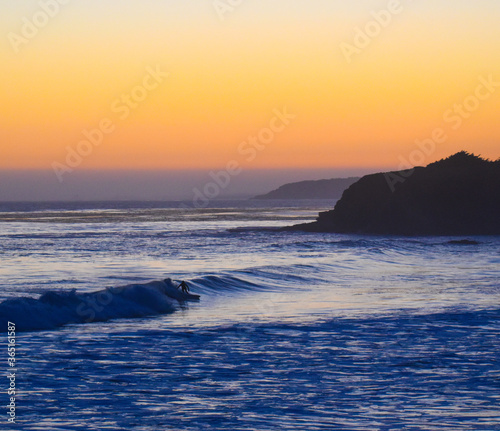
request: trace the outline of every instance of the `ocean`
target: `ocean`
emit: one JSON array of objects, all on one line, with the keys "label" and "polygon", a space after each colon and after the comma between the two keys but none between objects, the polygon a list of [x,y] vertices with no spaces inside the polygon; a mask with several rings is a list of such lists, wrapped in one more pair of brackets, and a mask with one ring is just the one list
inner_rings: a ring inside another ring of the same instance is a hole
[{"label": "ocean", "polygon": [[[280,227],[313,220],[319,212],[333,208],[334,201],[219,201],[206,208],[183,208],[179,203],[145,202],[32,203],[0,204],[0,309],[4,375],[0,429],[25,430],[361,430],[500,430],[500,237],[468,237],[473,243],[452,242],[465,238],[346,235],[279,231]],[[15,419],[9,423],[8,376],[14,374]],[[183,279],[200,299],[178,297],[177,284]],[[15,332],[15,362],[9,368],[7,336]]]}]

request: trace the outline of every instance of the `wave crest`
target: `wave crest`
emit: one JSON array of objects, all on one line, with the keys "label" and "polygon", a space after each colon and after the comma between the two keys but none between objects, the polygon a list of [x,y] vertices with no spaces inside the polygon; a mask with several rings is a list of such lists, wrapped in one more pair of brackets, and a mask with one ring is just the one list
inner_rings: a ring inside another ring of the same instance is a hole
[{"label": "wave crest", "polygon": [[[132,318],[171,313],[175,312],[181,302],[193,300],[198,300],[200,296],[182,292],[176,288],[173,281],[169,278],[162,281],[154,281],[143,284],[135,284],[119,287],[110,288],[94,292],[84,293],[79,293],[74,290],[70,291],[47,291],[37,299],[27,297],[8,299],[0,303],[0,315],[6,320],[14,322],[18,331],[26,331],[52,329],[69,324],[100,322],[120,318]],[[0,331],[5,332],[4,324]]]}]

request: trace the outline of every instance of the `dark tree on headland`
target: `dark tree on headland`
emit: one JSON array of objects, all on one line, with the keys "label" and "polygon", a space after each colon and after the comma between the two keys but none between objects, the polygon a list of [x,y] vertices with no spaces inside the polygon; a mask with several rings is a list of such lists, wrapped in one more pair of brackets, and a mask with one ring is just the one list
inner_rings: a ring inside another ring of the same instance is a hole
[{"label": "dark tree on headland", "polygon": [[365,176],[351,186],[345,191],[333,210],[320,213],[317,222],[295,226],[291,229],[323,232],[416,235],[493,235],[500,234],[500,160],[490,161],[464,151],[424,167],[417,167],[412,170],[373,174]]}]

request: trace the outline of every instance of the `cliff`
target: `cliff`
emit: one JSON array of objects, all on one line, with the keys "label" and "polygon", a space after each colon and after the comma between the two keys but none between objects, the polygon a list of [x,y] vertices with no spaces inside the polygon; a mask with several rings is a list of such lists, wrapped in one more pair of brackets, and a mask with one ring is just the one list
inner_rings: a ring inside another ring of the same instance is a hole
[{"label": "cliff", "polygon": [[500,160],[493,162],[465,152],[460,152],[450,157],[431,164],[426,167],[418,167],[412,170],[381,173],[365,176],[351,186],[345,191],[333,210],[321,213],[315,222],[294,226],[290,229],[323,232],[414,235],[500,235]]}]

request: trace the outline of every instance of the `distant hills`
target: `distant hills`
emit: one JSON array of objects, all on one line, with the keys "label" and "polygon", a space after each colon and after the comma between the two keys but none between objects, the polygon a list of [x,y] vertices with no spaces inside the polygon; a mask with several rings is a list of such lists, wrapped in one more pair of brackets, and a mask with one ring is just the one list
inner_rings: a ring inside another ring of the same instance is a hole
[{"label": "distant hills", "polygon": [[422,168],[418,167],[411,170],[381,173],[365,176],[348,188],[333,210],[320,213],[316,222],[293,226],[289,229],[322,232],[380,234],[411,235],[500,235],[500,160],[490,161],[463,151]]},{"label": "distant hills", "polygon": [[286,184],[266,194],[255,196],[253,199],[332,199],[339,199],[347,188],[360,179],[359,177],[351,177],[349,178],[341,178],[318,180],[304,181]]}]

